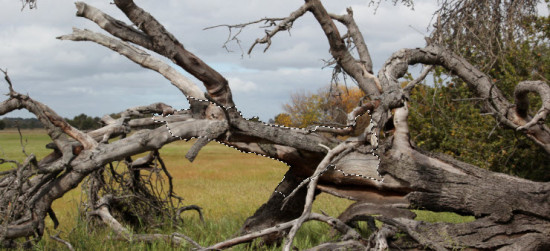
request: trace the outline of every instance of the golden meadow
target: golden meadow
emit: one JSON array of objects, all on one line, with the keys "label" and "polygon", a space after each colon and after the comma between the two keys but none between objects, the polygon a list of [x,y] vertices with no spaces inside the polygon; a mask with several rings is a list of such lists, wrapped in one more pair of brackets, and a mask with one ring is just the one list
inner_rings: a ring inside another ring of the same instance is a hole
[{"label": "golden meadow", "polygon": [[[282,178],[288,167],[281,162],[252,154],[242,153],[234,149],[212,142],[202,149],[195,161],[191,164],[184,156],[194,142],[178,141],[163,147],[160,151],[161,155],[174,179],[174,192],[184,198],[184,205],[199,205],[203,210],[205,222],[201,222],[196,212],[192,211],[182,213],[184,221],[182,225],[176,226],[169,223],[153,231],[165,233],[179,232],[190,236],[202,245],[207,246],[234,236],[248,216],[252,215],[269,197]],[[77,188],[54,202],[53,207],[60,222],[60,227],[54,230],[52,222],[48,218],[45,235],[41,241],[34,246],[37,250],[55,250],[64,249],[64,246],[50,239],[49,236],[58,234],[62,238],[68,241],[78,250],[171,250],[175,249],[188,250],[191,246],[174,247],[169,242],[141,243],[129,243],[113,240],[113,233],[107,228],[90,227],[78,212],[82,192]],[[25,156],[22,152],[21,142],[27,154],[33,153],[40,159],[51,152],[44,146],[51,141],[44,130],[22,130],[22,140],[15,129],[0,130],[0,158],[24,161]],[[307,222],[299,232],[296,245],[300,248],[308,248],[323,242],[336,239],[325,224],[314,222]],[[353,202],[325,194],[320,194],[314,204],[314,211],[336,217]],[[443,221],[459,223],[472,220],[472,217],[463,217],[449,213],[437,213],[415,210],[419,219],[427,221]],[[256,249],[245,245],[239,245],[232,250]],[[0,172],[13,167],[9,164],[1,164]],[[368,235],[365,225],[359,224],[363,233]]]}]

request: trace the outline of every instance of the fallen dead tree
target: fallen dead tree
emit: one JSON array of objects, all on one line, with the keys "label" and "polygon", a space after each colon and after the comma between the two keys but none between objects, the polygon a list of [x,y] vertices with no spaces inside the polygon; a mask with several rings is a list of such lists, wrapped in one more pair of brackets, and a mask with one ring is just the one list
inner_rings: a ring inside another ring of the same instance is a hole
[{"label": "fallen dead tree", "polygon": [[[374,75],[368,48],[353,18],[352,9],[343,15],[329,14],[319,0],[308,0],[286,18],[267,20],[273,23],[273,28],[253,44],[249,52],[257,45],[266,44],[268,48],[277,32],[289,29],[295,20],[308,13],[315,17],[329,42],[331,55],[338,68],[354,80],[366,95],[364,99],[348,116],[348,126],[341,128],[319,126],[297,130],[248,120],[242,117],[235,104],[227,80],[186,48],[153,17],[130,0],[116,0],[115,4],[136,26],[126,24],[83,2],[76,2],[77,15],[93,22],[112,36],[74,28],[73,33],[58,37],[63,40],[94,42],[115,51],[147,69],[155,70],[175,85],[190,102],[190,110],[178,111],[163,103],[133,108],[120,113],[119,119],[104,116],[105,127],[86,133],[72,127],[47,106],[15,91],[6,71],[5,78],[9,85],[9,98],[0,104],[0,115],[19,109],[25,109],[33,113],[44,125],[53,142],[51,154],[39,161],[31,154],[24,163],[17,163],[14,169],[1,173],[0,185],[1,239],[8,240],[32,236],[41,237],[44,231],[44,220],[48,215],[55,220],[52,202],[88,179],[88,213],[98,217],[115,231],[121,239],[129,241],[148,241],[160,239],[177,243],[190,242],[198,249],[221,249],[262,237],[265,243],[273,243],[285,238],[283,249],[291,251],[295,233],[306,220],[318,220],[326,222],[343,234],[340,242],[323,244],[315,249],[324,250],[339,248],[359,249],[422,248],[441,250],[456,248],[517,250],[522,249],[542,250],[550,247],[550,183],[534,182],[502,174],[487,171],[444,155],[426,152],[416,147],[409,137],[407,103],[410,92],[426,75],[431,67],[403,89],[399,80],[411,65],[420,64],[443,67],[465,81],[473,92],[486,100],[484,108],[503,124],[513,130],[521,130],[550,155],[550,129],[542,123],[550,108],[550,86],[542,81],[521,82],[517,86],[515,104],[508,101],[492,83],[490,77],[456,54],[431,40],[425,48],[399,50],[388,59],[378,74]],[[209,247],[202,247],[183,235],[132,234],[112,215],[117,203],[130,203],[127,199],[106,186],[102,173],[110,172],[113,182],[144,198],[160,212],[172,210],[172,219],[181,212],[175,204],[170,177],[157,151],[163,146],[177,140],[199,138],[185,156],[191,162],[209,141],[216,141],[243,151],[281,160],[289,164],[290,168],[267,202],[242,225],[241,236]],[[317,192],[324,192],[358,201],[337,219],[312,213],[311,206]],[[460,224],[415,222],[411,208],[421,208],[434,211],[446,211],[475,216],[476,221]],[[153,195],[154,189],[140,175],[145,169],[165,171],[169,188],[165,197]],[[366,239],[345,223],[375,219],[385,224],[379,229],[371,224],[375,233]],[[206,88],[206,94],[172,67],[150,55],[147,50],[162,55],[201,81]],[[370,124],[360,136],[341,139],[334,136],[350,134],[357,116],[371,116]],[[542,98],[542,108],[532,117],[527,112],[529,91],[536,93]],[[124,160],[127,170],[124,175],[116,172],[112,164]],[[342,37],[334,22],[341,22],[349,32]],[[381,136],[382,129],[388,124],[396,129]],[[406,241],[392,239],[399,233],[406,233]],[[151,153],[145,157],[134,160],[130,157],[145,152]],[[353,56],[347,41],[353,45],[359,58]]]}]

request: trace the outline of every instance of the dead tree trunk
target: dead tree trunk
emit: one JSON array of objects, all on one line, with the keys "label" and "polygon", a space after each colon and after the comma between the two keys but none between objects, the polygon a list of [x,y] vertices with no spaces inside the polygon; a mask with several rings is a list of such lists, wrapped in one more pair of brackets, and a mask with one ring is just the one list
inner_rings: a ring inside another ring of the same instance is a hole
[{"label": "dead tree trunk", "polygon": [[[307,194],[305,187],[301,188],[289,201],[285,207],[283,207],[283,200],[300,184],[303,179],[295,174],[294,175],[292,168],[285,174],[284,179],[283,179],[267,202],[260,207],[254,214],[245,221],[241,229],[241,234],[246,234],[254,232],[283,223],[290,221],[299,217],[304,207],[306,194]],[[286,231],[281,231],[262,238],[262,240],[266,245],[274,244],[282,239],[286,233]]]},{"label": "dead tree trunk", "polygon": [[[241,230],[242,236],[211,247],[224,248],[262,236],[269,235],[265,240],[271,243],[286,235],[284,250],[290,250],[296,232],[303,222],[314,219],[326,222],[342,233],[342,242],[322,245],[319,249],[344,247],[357,249],[397,247],[403,249],[414,247],[441,250],[456,248],[517,250],[522,249],[542,250],[550,247],[550,183],[539,183],[487,171],[440,154],[427,153],[415,147],[409,136],[407,121],[407,102],[410,91],[426,74],[402,89],[399,80],[407,71],[409,65],[420,64],[441,66],[464,80],[475,93],[486,100],[485,107],[503,124],[514,130],[520,130],[544,149],[544,154],[550,153],[550,129],[539,122],[546,117],[550,108],[550,87],[544,82],[521,82],[516,89],[516,106],[507,101],[486,75],[462,58],[436,44],[429,44],[424,48],[400,50],[388,59],[376,77],[372,72],[372,63],[366,44],[354,20],[351,8],[345,15],[329,14],[319,0],[308,0],[286,18],[273,20],[275,27],[252,45],[271,44],[271,38],[280,31],[289,29],[296,19],[310,12],[319,23],[330,45],[330,52],[339,68],[353,78],[366,95],[364,101],[348,115],[349,126],[344,128],[323,127],[293,129],[251,121],[243,118],[235,106],[227,80],[198,57],[189,51],[153,17],[130,0],[114,0],[117,7],[122,10],[135,26],[125,24],[82,2],[76,2],[78,16],[91,20],[114,37],[86,30],[74,29],[72,34],[58,37],[63,40],[90,41],[104,46],[147,68],[158,72],[180,90],[190,102],[191,110],[177,111],[161,103],[129,109],[121,113],[121,119],[104,118],[106,126],[96,131],[85,133],[73,128],[46,106],[15,91],[6,73],[6,79],[10,86],[9,98],[0,104],[0,115],[19,109],[26,109],[35,114],[45,126],[54,144],[52,154],[39,161],[32,156],[12,170],[1,173],[0,186],[0,238],[9,239],[43,235],[45,216],[56,217],[51,208],[52,202],[80,184],[89,174],[102,170],[106,174],[110,163],[126,160],[132,173],[137,166],[149,166],[161,147],[176,140],[199,138],[185,157],[192,161],[203,146],[212,141],[286,162],[291,167],[266,204],[245,222]],[[347,221],[359,217],[375,217],[385,225],[367,240],[339,220],[311,213],[311,204],[319,191],[359,201],[343,213],[342,220]],[[417,222],[409,210],[415,208],[453,212],[477,217],[474,222],[457,224]],[[92,213],[98,215],[124,238],[130,233],[119,224],[102,201],[112,201],[118,198],[96,195]],[[151,56],[144,50],[149,50],[165,57],[203,82],[208,93],[202,93],[198,87],[166,63]],[[333,135],[348,135],[353,129],[356,117],[368,113],[371,118],[369,126],[357,137],[338,138]],[[527,91],[541,95],[543,106],[534,117],[527,115]],[[333,21],[340,22],[346,27],[354,45],[349,47]],[[404,231],[414,244],[393,241],[390,237]],[[150,151],[152,158],[131,161],[130,156]],[[396,129],[380,136],[383,127],[392,123]],[[140,236],[142,240],[167,239],[167,236]],[[353,56],[348,48],[356,48],[359,59]],[[161,114],[150,119],[151,112]],[[143,182],[134,176],[131,182]],[[137,130],[130,136],[125,136],[132,130]],[[119,136],[118,140],[108,141]]]}]

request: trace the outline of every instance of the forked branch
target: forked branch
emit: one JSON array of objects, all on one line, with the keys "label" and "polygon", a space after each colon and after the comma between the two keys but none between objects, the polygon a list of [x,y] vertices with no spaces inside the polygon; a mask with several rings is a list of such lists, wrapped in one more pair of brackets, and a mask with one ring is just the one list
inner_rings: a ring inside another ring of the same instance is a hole
[{"label": "forked branch", "polygon": [[280,31],[288,31],[292,28],[293,22],[306,13],[310,7],[310,4],[306,3],[292,13],[287,17],[283,19],[271,30],[265,30],[266,35],[262,38],[256,39],[249,49],[247,53],[251,55],[252,51],[257,44],[268,44],[264,49],[264,53],[268,50],[271,45],[272,41],[271,42],[272,37],[276,35]]},{"label": "forked branch", "polygon": [[[546,83],[542,81],[523,81],[516,86],[514,96],[515,94],[516,113],[517,111],[518,116],[528,122],[523,125],[518,127],[517,130],[521,130],[528,129],[540,121],[544,121],[550,111],[550,86]],[[541,107],[533,118],[529,118],[528,111],[529,105],[528,92],[533,92],[538,94],[541,98],[542,102],[542,106]]]},{"label": "forked branch", "polygon": [[156,52],[168,58],[198,79],[202,81],[207,90],[210,97],[218,102],[227,108],[235,106],[232,97],[231,91],[229,87],[228,82],[220,73],[216,71],[191,52],[187,51],[181,43],[159,22],[149,13],[138,6],[131,0],[114,0],[117,7],[124,12],[129,19],[141,30],[151,38],[152,44],[146,44],[146,48]]},{"label": "forked branch", "polygon": [[[274,233],[278,232],[283,231],[292,227],[297,224],[300,219],[297,219],[284,223],[276,225],[276,226],[264,229],[248,234],[234,238],[215,244],[204,249],[205,250],[216,250],[229,248],[236,245],[243,243],[249,242],[257,238]],[[314,213],[310,213],[303,221],[315,220],[324,222],[328,224],[334,228],[342,234],[356,240],[360,238],[359,234],[352,228],[348,226],[344,223],[334,218],[320,214]]]},{"label": "forked branch", "polygon": [[93,138],[68,124],[64,119],[55,113],[52,109],[45,105],[13,90],[12,84],[6,71],[2,71],[10,86],[10,98],[2,103],[0,109],[0,116],[14,110],[24,108],[35,115],[46,128],[50,136],[61,150],[66,143],[60,142],[62,134],[66,134],[81,143],[85,149],[92,149],[98,144]]},{"label": "forked branch", "polygon": [[[444,48],[435,45],[431,45],[424,48],[408,49],[403,49],[395,53],[388,59],[378,75],[383,86],[392,86],[395,88],[400,85],[398,79],[402,77],[408,71],[408,66],[420,63],[427,65],[438,65],[455,74],[465,82],[475,95],[485,100],[482,107],[483,111],[492,113],[495,118],[501,123],[514,130],[522,129],[526,136],[542,147],[548,153],[550,153],[550,129],[545,125],[533,126],[547,115],[549,105],[548,84],[540,81],[528,81],[518,85],[516,93],[516,99],[518,103],[515,105],[508,101],[501,91],[494,85],[491,78],[463,58]],[[529,92],[535,92],[539,94],[543,101],[542,106],[533,120],[526,113],[528,106],[526,94]],[[404,91],[411,90],[406,87]]]},{"label": "forked branch", "polygon": [[[379,95],[382,90],[378,83],[376,77],[371,74],[365,64],[357,60],[352,56],[347,47],[345,42],[339,32],[330,15],[319,0],[306,0],[306,3],[311,4],[311,8],[309,10],[314,16],[321,26],[330,45],[330,52],[332,56],[343,70],[355,80],[360,88],[365,92],[367,96],[373,98]],[[364,40],[358,38],[362,35],[360,34],[353,34],[359,43]],[[362,56],[366,56],[364,52]]]},{"label": "forked branch", "polygon": [[[73,34],[56,37],[61,40],[84,41],[89,41],[94,42],[110,49],[126,57],[139,65],[157,72],[167,79],[187,97],[192,97],[196,99],[205,99],[204,94],[192,81],[167,64],[162,61],[157,59],[143,50],[123,41],[98,33],[87,30],[81,30],[73,27]],[[163,112],[164,115],[173,113],[173,110],[171,113]]]},{"label": "forked branch", "polygon": [[[310,216],[318,181],[321,174],[325,171],[338,155],[348,149],[358,145],[358,142],[343,142],[334,148],[328,151],[328,152],[324,159],[320,162],[312,176],[309,179],[308,187],[304,209],[301,216],[293,223],[291,228],[286,238],[283,246],[283,250],[287,251],[291,250],[293,241],[296,234],[298,230],[302,225]],[[355,232],[352,237],[356,239],[361,237],[360,235]]]},{"label": "forked branch", "polygon": [[341,15],[329,14],[332,18],[342,23],[347,27],[349,36],[353,39],[353,43],[355,46],[361,62],[364,66],[367,72],[373,75],[373,66],[371,57],[363,36],[353,17],[353,11],[351,7],[346,9],[347,13],[346,15]]},{"label": "forked branch", "polygon": [[187,242],[191,243],[196,248],[203,248],[198,243],[194,241],[190,238],[180,233],[174,233],[170,235],[162,234],[133,234],[117,220],[112,216],[109,209],[110,205],[116,198],[110,195],[106,195],[100,199],[97,206],[95,210],[89,213],[89,216],[97,216],[115,232],[119,238],[123,239],[129,242],[152,242],[158,240],[170,241],[178,245],[182,245]]}]

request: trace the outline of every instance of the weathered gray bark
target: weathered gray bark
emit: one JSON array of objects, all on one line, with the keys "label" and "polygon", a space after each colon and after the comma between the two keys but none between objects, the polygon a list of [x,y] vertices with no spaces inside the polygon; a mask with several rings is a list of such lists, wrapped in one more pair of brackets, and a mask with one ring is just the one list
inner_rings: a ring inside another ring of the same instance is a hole
[{"label": "weathered gray bark", "polygon": [[[414,83],[402,89],[399,80],[412,64],[440,65],[462,78],[479,97],[486,98],[484,109],[493,113],[498,120],[512,129],[522,131],[550,154],[550,130],[540,122],[547,116],[550,108],[550,87],[544,82],[521,82],[517,88],[515,105],[505,99],[499,90],[491,84],[490,78],[460,57],[434,44],[421,48],[400,50],[390,57],[376,77],[372,73],[372,64],[366,44],[354,21],[352,10],[342,16],[328,13],[319,0],[308,0],[286,19],[280,19],[278,27],[254,44],[271,43],[271,38],[307,13],[311,13],[319,23],[327,38],[335,61],[364,91],[367,99],[348,115],[350,126],[358,115],[370,113],[370,125],[356,138],[338,139],[328,134],[347,135],[353,127],[339,128],[291,129],[250,121],[242,117],[236,108],[226,79],[189,51],[153,17],[130,0],[116,0],[115,4],[121,9],[137,28],[127,25],[84,3],[77,2],[77,15],[91,20],[116,38],[86,30],[76,30],[60,39],[98,43],[165,77],[187,97],[191,104],[191,110],[177,111],[162,102],[121,111],[119,120],[104,116],[105,127],[85,133],[70,126],[50,108],[14,90],[6,73],[10,89],[9,98],[0,104],[0,115],[19,109],[26,109],[35,114],[45,126],[53,142],[51,155],[39,161],[32,157],[12,171],[2,173],[0,177],[0,212],[9,217],[1,219],[0,237],[6,240],[43,234],[45,217],[49,214],[54,218],[50,208],[53,201],[77,186],[90,174],[102,170],[112,162],[125,160],[132,166],[147,165],[154,157],[132,160],[130,156],[149,151],[154,153],[164,145],[177,140],[200,138],[185,157],[192,161],[206,142],[214,140],[246,152],[252,152],[287,162],[291,167],[268,201],[245,222],[240,232],[247,235],[212,246],[224,248],[262,236],[269,244],[288,236],[284,249],[291,250],[294,234],[305,220],[321,219],[345,234],[343,242],[320,245],[317,249],[342,248],[359,249],[393,247],[403,248],[410,244],[389,240],[400,231],[406,233],[411,241],[423,247],[440,250],[458,247],[477,249],[544,249],[550,245],[550,183],[539,183],[487,171],[442,155],[428,153],[414,147],[410,140],[407,123],[407,98]],[[358,201],[339,217],[344,223],[376,217],[386,224],[366,241],[352,229],[344,227],[339,220],[327,218],[311,213],[311,203],[320,191]],[[436,223],[432,224],[414,221],[410,208],[423,208],[435,211],[450,211],[477,217],[474,222],[459,224]],[[169,66],[146,53],[144,49],[153,51],[167,58],[202,81],[208,91],[203,95],[195,85]],[[94,212],[110,225],[124,238],[129,235],[128,230],[120,227],[104,205],[95,205]],[[344,23],[357,49],[360,59],[354,59],[333,20]],[[543,106],[532,119],[527,113],[527,91],[541,95]],[[396,129],[380,139],[381,127],[392,122]],[[173,236],[139,236],[144,240],[177,238]],[[162,114],[149,119],[150,113]],[[115,136],[121,139],[109,142]],[[128,137],[131,130],[138,130]]]},{"label": "weathered gray bark", "polygon": [[[396,130],[393,140],[402,143],[387,152],[382,158],[381,172],[389,174],[397,179],[407,181],[412,191],[404,197],[415,207],[436,211],[449,211],[476,217],[476,221],[457,225],[440,223],[434,224],[422,223],[403,218],[383,221],[395,225],[417,239],[421,238],[426,244],[450,248],[461,246],[479,249],[514,249],[511,247],[543,247],[549,244],[550,216],[548,209],[550,205],[550,184],[530,181],[502,174],[491,172],[453,159],[447,156],[422,152],[410,146],[406,121],[407,108],[400,108],[395,112]],[[443,169],[440,163],[449,165]],[[535,245],[532,240],[539,241]]]},{"label": "weathered gray bark", "polygon": [[[285,207],[282,207],[284,199],[301,183],[303,179],[296,175],[291,168],[285,175],[281,183],[277,186],[275,191],[266,203],[261,206],[254,214],[245,221],[240,231],[241,234],[248,234],[254,232],[283,223],[288,222],[297,218],[301,215],[305,204],[306,191],[306,187],[301,188],[288,202]],[[262,237],[262,241],[266,244],[274,244],[280,241],[288,231],[286,228],[284,231],[278,232]]]}]

